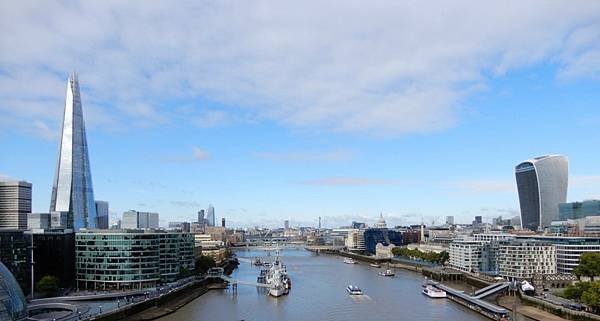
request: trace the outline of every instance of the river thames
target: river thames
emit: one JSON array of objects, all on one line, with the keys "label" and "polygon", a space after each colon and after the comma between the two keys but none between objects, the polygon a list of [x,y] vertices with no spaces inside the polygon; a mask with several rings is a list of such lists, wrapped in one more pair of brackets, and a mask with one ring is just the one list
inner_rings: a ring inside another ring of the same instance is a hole
[{"label": "river thames", "polygon": [[[163,317],[159,321],[209,321],[277,321],[281,320],[298,321],[355,321],[374,320],[382,321],[415,320],[444,320],[476,321],[488,319],[447,299],[431,299],[421,294],[423,278],[420,274],[398,269],[394,278],[378,276],[379,269],[371,267],[367,264],[345,264],[341,257],[330,255],[316,255],[303,249],[282,251],[284,263],[292,280],[292,288],[289,295],[278,298],[270,297],[264,290],[245,285],[238,285],[237,295],[229,290],[212,290],[170,315]],[[255,282],[260,269],[251,265],[245,258],[266,257],[267,251],[242,251],[235,252],[244,262],[231,274],[234,279]],[[363,289],[365,296],[349,296],[345,289],[348,284],[357,285]]]}]

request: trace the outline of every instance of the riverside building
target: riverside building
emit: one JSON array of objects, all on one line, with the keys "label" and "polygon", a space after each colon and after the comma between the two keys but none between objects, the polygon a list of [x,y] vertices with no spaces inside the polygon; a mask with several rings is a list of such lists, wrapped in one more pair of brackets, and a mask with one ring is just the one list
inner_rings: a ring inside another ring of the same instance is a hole
[{"label": "riverside building", "polygon": [[462,240],[455,240],[449,244],[449,265],[453,268],[465,272],[479,273],[481,271],[489,271],[489,250],[486,243],[482,241]]},{"label": "riverside building", "polygon": [[530,279],[535,275],[557,274],[556,255],[556,250],[555,246],[547,242],[531,240],[513,240],[511,241],[501,242],[498,247],[497,259],[498,265],[498,271],[500,276],[519,280],[526,279]]},{"label": "riverside building", "polygon": [[579,264],[579,259],[582,254],[590,252],[600,252],[600,237],[576,237],[554,236],[517,236],[517,240],[529,240],[545,242],[553,245],[556,253],[556,263],[557,273],[568,274],[572,274],[574,270]]},{"label": "riverside building", "polygon": [[100,289],[105,290],[138,289],[156,286],[163,283],[172,282],[186,275],[194,269],[194,239],[193,234],[176,232],[141,230],[89,230],[76,233],[76,280],[78,289]]}]

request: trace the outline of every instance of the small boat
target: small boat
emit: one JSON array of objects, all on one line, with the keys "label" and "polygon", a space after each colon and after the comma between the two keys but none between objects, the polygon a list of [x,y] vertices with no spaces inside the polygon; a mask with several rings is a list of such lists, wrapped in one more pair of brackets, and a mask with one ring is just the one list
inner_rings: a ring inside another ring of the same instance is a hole
[{"label": "small boat", "polygon": [[442,290],[436,288],[430,285],[428,285],[423,289],[422,293],[426,295],[431,298],[445,298],[446,296],[446,292]]},{"label": "small boat", "polygon": [[375,263],[371,263],[370,266],[372,267],[379,268],[382,266],[379,264]]},{"label": "small boat", "polygon": [[363,293],[363,291],[357,286],[352,285],[348,285],[346,289],[350,295],[362,295]]},{"label": "small boat", "polygon": [[395,276],[395,272],[389,269],[385,270],[387,271],[377,273],[381,276],[390,277],[391,277]]},{"label": "small boat", "polygon": [[356,264],[357,262],[351,258],[345,258],[343,262],[347,264]]}]

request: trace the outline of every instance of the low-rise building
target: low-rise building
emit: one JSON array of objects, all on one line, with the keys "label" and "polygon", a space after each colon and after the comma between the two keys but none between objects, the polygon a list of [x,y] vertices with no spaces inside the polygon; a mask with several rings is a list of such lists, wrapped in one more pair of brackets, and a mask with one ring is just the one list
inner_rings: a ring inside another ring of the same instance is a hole
[{"label": "low-rise building", "polygon": [[104,290],[115,289],[138,289],[155,286],[162,283],[174,281],[194,269],[194,236],[188,233],[141,230],[90,230],[77,232],[76,237],[76,280],[78,289],[100,289]]},{"label": "low-rise building", "polygon": [[383,259],[388,259],[394,257],[393,252],[392,254],[392,249],[396,247],[394,244],[391,244],[386,246],[380,243],[379,242],[376,246],[375,256],[378,258]]},{"label": "low-rise building", "polygon": [[546,242],[551,244],[555,247],[556,257],[556,264],[557,272],[560,273],[572,274],[574,270],[578,265],[580,256],[584,253],[593,252],[600,252],[600,237],[580,237],[558,236],[549,236],[533,235],[531,236],[518,236],[516,240],[530,240]]}]

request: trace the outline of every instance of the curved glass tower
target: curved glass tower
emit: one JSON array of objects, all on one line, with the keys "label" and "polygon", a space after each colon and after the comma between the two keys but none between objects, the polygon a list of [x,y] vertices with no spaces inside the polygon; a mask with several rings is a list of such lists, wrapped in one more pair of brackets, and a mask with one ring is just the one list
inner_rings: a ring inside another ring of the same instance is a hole
[{"label": "curved glass tower", "polygon": [[27,316],[27,304],[23,293],[14,277],[2,262],[0,262],[0,320],[24,320]]},{"label": "curved glass tower", "polygon": [[523,162],[515,167],[515,172],[521,212],[521,223],[523,228],[527,228],[534,231],[549,226],[553,220],[558,220],[559,216],[559,204],[566,202],[568,182],[568,161],[566,157],[561,155],[548,155],[534,158]]},{"label": "curved glass tower", "polygon": [[50,212],[67,212],[66,228],[72,228],[76,230],[83,228],[96,228],[96,214],[86,136],[78,79],[77,74],[73,72],[68,79],[66,98],[57,167],[52,192]]}]

